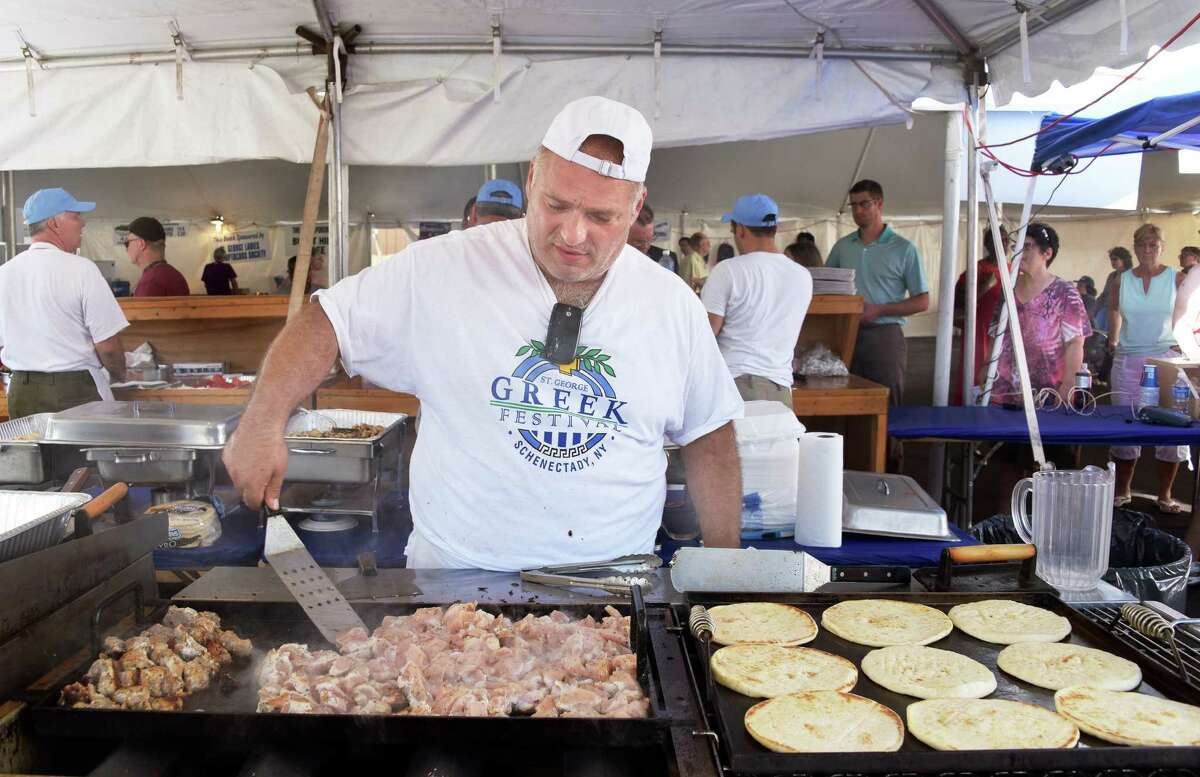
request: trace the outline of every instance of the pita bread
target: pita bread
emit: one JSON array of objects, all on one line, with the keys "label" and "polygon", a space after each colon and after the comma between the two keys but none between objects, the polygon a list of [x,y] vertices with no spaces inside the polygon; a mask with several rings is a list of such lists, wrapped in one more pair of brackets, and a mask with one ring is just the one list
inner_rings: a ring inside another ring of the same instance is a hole
[{"label": "pita bread", "polygon": [[1080,686],[1058,690],[1055,694],[1055,705],[1058,712],[1079,727],[1083,732],[1112,743],[1139,746],[1200,746],[1200,707],[1194,706],[1135,692],[1119,692]]},{"label": "pita bread", "polygon": [[861,664],[863,672],[874,682],[891,691],[923,699],[946,698],[981,698],[996,690],[996,678],[987,667],[975,660],[951,651],[916,645],[898,645],[873,650],[864,657]]},{"label": "pita bread", "polygon": [[1044,643],[1057,642],[1070,634],[1071,626],[1067,619],[1048,610],[1011,600],[993,599],[958,605],[950,609],[949,616],[955,626],[965,633],[984,641],[999,644],[1011,644],[1025,642],[1037,642]]},{"label": "pita bread", "polygon": [[752,737],[769,750],[782,753],[815,752],[892,752],[899,749],[904,739],[904,724],[894,711],[872,700],[849,693],[834,691],[811,691],[786,695],[760,702],[749,709],[745,717],[745,726]]},{"label": "pita bread", "polygon": [[882,599],[846,600],[830,607],[822,614],[822,626],[832,633],[851,642],[876,647],[895,645],[925,645],[943,638],[953,630],[953,624],[945,614],[931,607],[906,601]]},{"label": "pita bread", "polygon": [[711,666],[715,681],[743,695],[759,698],[771,698],[801,691],[824,690],[850,691],[857,683],[858,672],[853,662],[823,651],[802,647],[744,644],[721,648],[712,655]]},{"label": "pita bread", "polygon": [[1055,691],[1077,685],[1115,691],[1128,691],[1137,688],[1142,678],[1141,670],[1136,663],[1101,650],[1063,642],[1047,643],[1026,642],[1009,645],[998,654],[997,665],[1001,670],[1029,684]]},{"label": "pita bread", "polygon": [[767,644],[793,646],[810,642],[816,637],[818,629],[813,617],[799,607],[762,601],[710,607],[708,612],[714,625],[713,641],[723,645],[752,644]]},{"label": "pita bread", "polygon": [[999,699],[931,699],[908,705],[906,716],[910,733],[916,738],[936,750],[970,750],[1072,748],[1078,743],[1079,731],[1073,723],[1052,711],[1033,704]]}]

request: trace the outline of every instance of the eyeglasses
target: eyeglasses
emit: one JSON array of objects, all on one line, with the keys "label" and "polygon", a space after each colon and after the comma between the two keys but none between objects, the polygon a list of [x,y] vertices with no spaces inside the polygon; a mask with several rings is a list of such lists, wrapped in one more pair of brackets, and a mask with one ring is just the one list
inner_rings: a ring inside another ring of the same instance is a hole
[{"label": "eyeglasses", "polygon": [[563,365],[573,362],[578,347],[583,309],[562,303],[556,303],[552,310],[545,339],[544,358],[553,363]]}]

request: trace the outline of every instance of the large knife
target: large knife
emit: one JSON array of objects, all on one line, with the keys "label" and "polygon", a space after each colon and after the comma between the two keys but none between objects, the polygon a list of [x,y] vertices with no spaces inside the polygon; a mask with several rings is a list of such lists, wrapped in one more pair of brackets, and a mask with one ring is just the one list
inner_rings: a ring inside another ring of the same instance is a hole
[{"label": "large knife", "polygon": [[831,566],[802,551],[684,547],[676,551],[671,563],[671,580],[674,587],[681,592],[754,592],[770,593],[810,592],[829,582],[850,582],[896,584],[908,584],[911,576],[910,569],[904,566]]}]

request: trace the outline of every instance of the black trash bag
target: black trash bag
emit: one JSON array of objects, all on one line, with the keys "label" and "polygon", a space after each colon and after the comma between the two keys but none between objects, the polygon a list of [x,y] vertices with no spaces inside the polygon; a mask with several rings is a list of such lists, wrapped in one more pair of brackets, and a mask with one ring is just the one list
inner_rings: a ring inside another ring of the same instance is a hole
[{"label": "black trash bag", "polygon": [[[1103,579],[1143,601],[1160,601],[1181,612],[1185,611],[1189,568],[1192,560],[1190,549],[1183,541],[1158,528],[1151,515],[1124,508],[1114,509],[1109,562],[1110,566]],[[1009,515],[1000,514],[982,521],[971,529],[970,534],[984,543],[993,544],[1022,542]]]}]

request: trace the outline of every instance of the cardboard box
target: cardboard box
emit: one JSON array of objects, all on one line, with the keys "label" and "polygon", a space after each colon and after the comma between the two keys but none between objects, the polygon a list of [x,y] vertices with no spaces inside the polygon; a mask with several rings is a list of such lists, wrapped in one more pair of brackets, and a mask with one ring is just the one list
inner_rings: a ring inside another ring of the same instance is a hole
[{"label": "cardboard box", "polygon": [[[1147,358],[1146,364],[1156,365],[1159,384],[1160,397],[1159,406],[1173,407],[1173,388],[1180,370],[1184,371],[1193,385],[1200,389],[1200,362],[1191,360],[1183,357],[1173,358]],[[1200,405],[1193,396],[1189,403],[1189,409],[1193,419],[1200,419]]]}]

